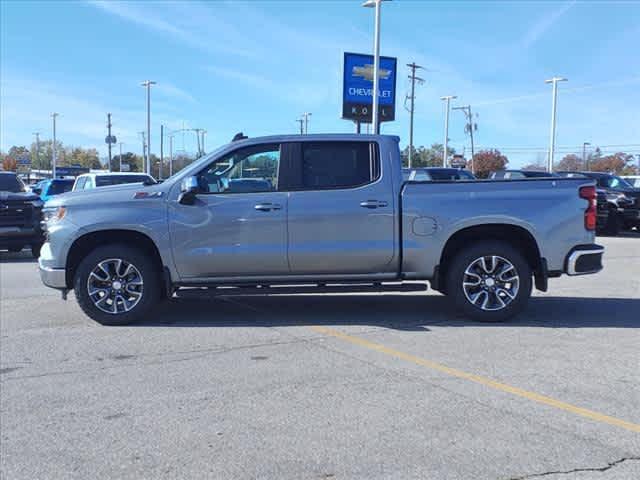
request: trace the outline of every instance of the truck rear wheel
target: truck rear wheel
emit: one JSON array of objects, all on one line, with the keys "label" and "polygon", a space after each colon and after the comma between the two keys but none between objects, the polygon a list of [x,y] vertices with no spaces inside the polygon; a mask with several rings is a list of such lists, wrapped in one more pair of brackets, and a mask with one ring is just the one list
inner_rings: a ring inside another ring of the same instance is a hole
[{"label": "truck rear wheel", "polygon": [[457,309],[472,319],[485,322],[497,322],[504,321],[520,312],[526,305],[531,295],[532,285],[532,269],[521,253],[508,244],[497,241],[486,241],[460,251],[450,265],[447,274],[447,293]]},{"label": "truck rear wheel", "polygon": [[97,248],[82,260],[76,272],[74,280],[74,289],[78,303],[84,312],[95,321],[103,325],[125,325],[144,318],[160,300],[161,275],[151,259],[140,250],[123,245],[112,244]]}]

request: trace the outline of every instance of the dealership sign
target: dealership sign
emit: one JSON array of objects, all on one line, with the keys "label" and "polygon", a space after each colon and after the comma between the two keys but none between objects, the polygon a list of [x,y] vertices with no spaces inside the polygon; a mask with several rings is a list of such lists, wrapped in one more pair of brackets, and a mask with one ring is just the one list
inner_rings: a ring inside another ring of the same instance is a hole
[{"label": "dealership sign", "polygon": [[[374,60],[372,55],[345,53],[344,58],[343,89],[343,103],[342,118],[367,123],[372,123],[373,68]],[[380,122],[395,120],[396,75],[397,69],[397,59],[390,57],[380,57],[380,65],[378,75],[379,118]]]}]

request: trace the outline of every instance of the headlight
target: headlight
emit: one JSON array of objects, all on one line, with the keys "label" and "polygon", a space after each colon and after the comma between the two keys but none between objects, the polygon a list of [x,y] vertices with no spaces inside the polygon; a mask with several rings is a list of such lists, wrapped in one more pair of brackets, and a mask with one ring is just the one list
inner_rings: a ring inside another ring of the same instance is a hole
[{"label": "headlight", "polygon": [[612,202],[631,203],[633,202],[633,200],[622,193],[607,193],[606,198],[607,196],[607,200]]},{"label": "headlight", "polygon": [[57,222],[61,220],[65,217],[66,213],[66,209],[63,205],[58,207],[54,207],[48,208],[43,209],[43,221],[46,223],[52,223]]}]

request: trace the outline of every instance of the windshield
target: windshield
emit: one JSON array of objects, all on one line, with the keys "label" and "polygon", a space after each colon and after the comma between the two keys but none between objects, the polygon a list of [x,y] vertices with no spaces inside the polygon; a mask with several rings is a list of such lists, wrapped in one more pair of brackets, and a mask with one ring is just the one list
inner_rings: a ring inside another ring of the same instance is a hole
[{"label": "windshield", "polygon": [[51,183],[46,194],[50,196],[57,195],[67,192],[71,191],[75,180],[58,180]]},{"label": "windshield", "polygon": [[633,188],[632,185],[622,178],[617,176],[610,176],[606,178],[606,186],[610,188]]},{"label": "windshield", "polygon": [[23,192],[26,190],[23,182],[14,174],[0,174],[0,191],[4,191],[14,193],[18,193]]},{"label": "windshield", "polygon": [[152,179],[147,175],[108,175],[103,176],[96,176],[96,187],[100,187],[113,185],[133,183],[139,183],[147,181]]}]

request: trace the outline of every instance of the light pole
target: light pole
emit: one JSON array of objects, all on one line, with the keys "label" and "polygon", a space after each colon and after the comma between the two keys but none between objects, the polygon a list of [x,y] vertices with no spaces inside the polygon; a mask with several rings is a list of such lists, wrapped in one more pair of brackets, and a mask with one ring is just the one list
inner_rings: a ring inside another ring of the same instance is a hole
[{"label": "light pole", "polygon": [[367,0],[362,5],[363,7],[374,8],[375,12],[374,48],[374,65],[373,78],[372,101],[372,116],[373,134],[379,134],[379,119],[378,115],[379,105],[379,84],[380,50],[380,28],[381,6],[382,0]]},{"label": "light pole", "polygon": [[146,144],[145,133],[146,132],[142,131],[138,133],[141,135],[142,143],[142,148],[143,166],[143,171],[147,171],[145,162],[146,162],[147,157],[146,156]]},{"label": "light pole", "polygon": [[304,119],[302,118],[300,118],[296,120],[299,124],[300,128],[300,135],[303,135],[304,133]]},{"label": "light pole", "polygon": [[550,174],[553,170],[553,168],[555,145],[555,137],[556,119],[557,97],[557,83],[561,81],[567,81],[567,79],[562,77],[553,77],[553,78],[545,80],[545,83],[552,83],[552,105],[551,122],[550,141],[548,163],[547,169]]},{"label": "light pole", "polygon": [[170,178],[173,174],[173,142],[174,134],[172,133],[168,135],[169,139],[169,157],[170,155],[169,162],[169,176]]},{"label": "light pole", "polygon": [[150,133],[151,129],[150,124],[151,123],[150,116],[150,94],[151,86],[156,84],[156,81],[147,80],[143,82],[142,81],[141,85],[146,88],[146,95],[147,120],[146,153],[147,158],[146,167],[146,173],[150,175],[151,173],[151,165],[150,156],[151,152],[150,147]]},{"label": "light pole", "polygon": [[208,132],[206,132],[208,131],[203,129],[202,132],[202,154],[204,155],[206,154],[205,143],[205,137]]},{"label": "light pole", "polygon": [[59,114],[55,112],[51,114],[53,121],[53,133],[52,156],[52,178],[55,179],[56,175],[57,148],[56,147],[56,118]]},{"label": "light pole", "polygon": [[119,171],[122,172],[122,150],[123,142],[119,142]]},{"label": "light pole", "polygon": [[471,148],[471,167],[472,173],[475,173],[474,164],[474,140],[473,133],[477,126],[477,124],[473,122],[473,118],[470,105],[465,105],[467,106],[453,107],[453,110],[462,110],[465,114],[467,122],[464,130],[470,134]]},{"label": "light pole", "polygon": [[302,114],[303,120],[304,118],[304,134],[308,134],[308,128],[309,118],[312,114],[313,113],[306,112]]},{"label": "light pole", "polygon": [[194,129],[190,129],[196,134],[197,146],[197,154],[198,158],[202,155],[201,152],[201,141],[200,132],[203,130],[199,128],[192,128]]},{"label": "light pole", "polygon": [[457,98],[457,96],[450,95],[448,96],[444,96],[440,99],[446,101],[446,105],[444,131],[443,154],[443,162],[442,166],[447,168],[448,162],[448,130],[450,107],[450,101]]},{"label": "light pole", "polygon": [[589,170],[586,158],[586,146],[588,146],[592,145],[588,142],[583,142],[583,146],[582,159],[583,166],[587,171]]}]

